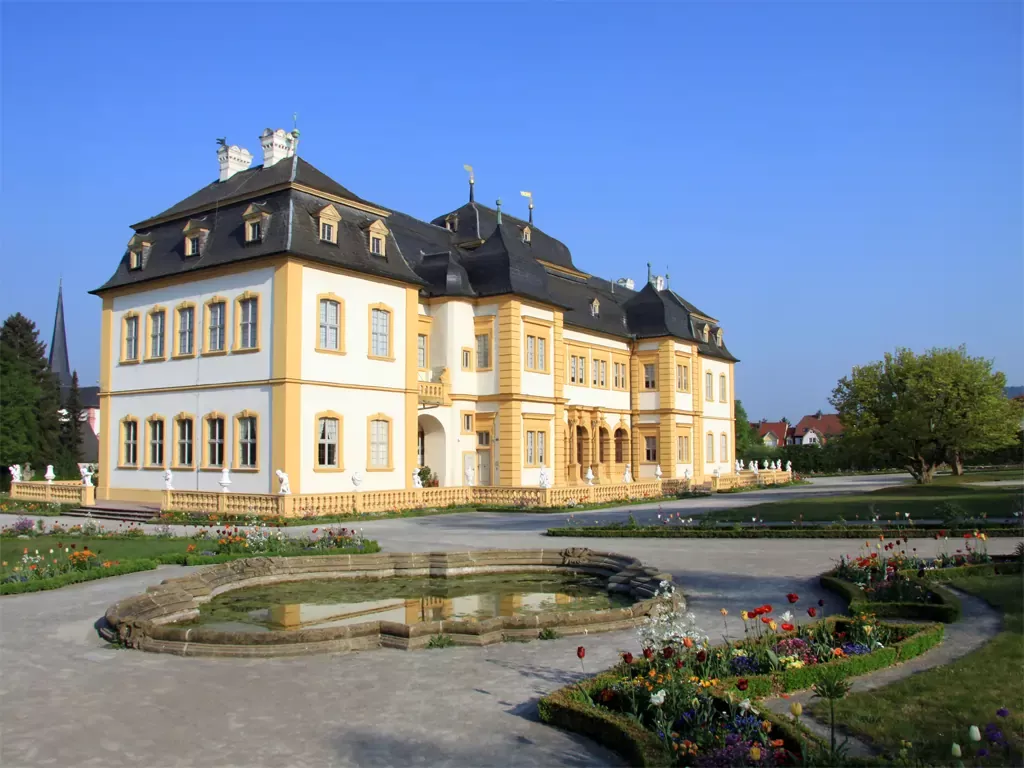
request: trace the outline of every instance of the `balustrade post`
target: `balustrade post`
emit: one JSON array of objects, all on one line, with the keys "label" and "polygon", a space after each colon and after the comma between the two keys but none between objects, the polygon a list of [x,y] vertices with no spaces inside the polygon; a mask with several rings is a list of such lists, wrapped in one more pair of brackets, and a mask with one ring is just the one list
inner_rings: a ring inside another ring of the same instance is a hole
[{"label": "balustrade post", "polygon": [[217,493],[217,513],[220,515],[224,515],[226,512],[226,503],[227,495],[222,493]]},{"label": "balustrade post", "polygon": [[165,489],[161,491],[161,497],[160,508],[163,512],[172,509],[172,504],[171,491]]},{"label": "balustrade post", "polygon": [[50,483],[46,483],[44,487],[44,500],[47,502],[51,502],[52,498],[52,486]]},{"label": "balustrade post", "polygon": [[354,491],[354,510],[357,514],[363,512],[363,505],[362,492],[358,491]]}]

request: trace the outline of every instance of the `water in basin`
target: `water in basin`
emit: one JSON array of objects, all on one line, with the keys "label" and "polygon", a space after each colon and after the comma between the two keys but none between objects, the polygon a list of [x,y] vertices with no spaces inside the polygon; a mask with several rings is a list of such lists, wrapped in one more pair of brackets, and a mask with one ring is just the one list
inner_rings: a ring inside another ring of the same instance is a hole
[{"label": "water in basin", "polygon": [[450,578],[341,579],[296,581],[234,590],[218,596],[200,607],[200,616],[188,624],[230,631],[259,631],[313,629],[380,620],[410,624],[443,620],[487,619],[499,616],[524,615],[548,612],[601,610],[628,606],[633,602],[629,597],[606,592],[604,579],[580,574],[530,573],[502,573]]}]

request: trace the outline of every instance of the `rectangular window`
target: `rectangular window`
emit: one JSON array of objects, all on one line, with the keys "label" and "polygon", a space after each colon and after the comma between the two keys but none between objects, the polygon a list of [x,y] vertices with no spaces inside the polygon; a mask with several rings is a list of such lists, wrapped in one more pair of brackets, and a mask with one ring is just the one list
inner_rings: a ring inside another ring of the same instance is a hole
[{"label": "rectangular window", "polygon": [[532,336],[527,336],[527,342],[526,367],[528,370],[532,370],[536,368],[536,337]]},{"label": "rectangular window", "polygon": [[177,439],[178,465],[184,467],[191,467],[193,463],[193,423],[192,419],[179,419],[177,423]]},{"label": "rectangular window", "polygon": [[474,432],[473,417],[472,413],[463,414],[463,423],[462,430],[464,433],[471,434]]},{"label": "rectangular window", "polygon": [[321,241],[333,242],[333,225],[328,223],[322,223],[321,228]]},{"label": "rectangular window", "polygon": [[677,436],[677,462],[683,462],[683,436]]},{"label": "rectangular window", "polygon": [[472,351],[468,349],[462,349],[462,369],[466,371],[471,370],[472,366]]},{"label": "rectangular window", "polygon": [[477,441],[478,447],[488,447],[490,444],[490,431],[477,431]]},{"label": "rectangular window", "polygon": [[224,419],[220,418],[211,418],[207,420],[208,438],[208,465],[212,467],[222,467],[224,463]]},{"label": "rectangular window", "polygon": [[607,361],[599,361],[599,386],[603,388],[607,386]]},{"label": "rectangular window", "polygon": [[417,360],[418,368],[423,369],[427,369],[427,336],[423,334],[419,334],[417,338]]},{"label": "rectangular window", "polygon": [[648,462],[657,462],[657,441],[656,437],[644,437],[645,447],[645,460]]},{"label": "rectangular window", "polygon": [[714,397],[713,386],[714,388],[713,374],[710,372],[706,372],[705,379],[705,397],[707,401],[713,401]]},{"label": "rectangular window", "polygon": [[476,366],[478,370],[490,368],[490,334],[476,334]]},{"label": "rectangular window", "polygon": [[618,390],[621,386],[620,381],[620,363],[613,363],[613,387]]},{"label": "rectangular window", "polygon": [[570,383],[576,383],[577,377],[577,360],[576,356],[571,356],[570,361]]},{"label": "rectangular window", "polygon": [[135,270],[141,268],[142,262],[142,256],[141,252],[131,251],[130,254],[130,262],[129,267],[131,270]]},{"label": "rectangular window", "polygon": [[339,421],[334,418],[320,418],[318,422],[318,450],[317,463],[320,468],[338,468],[338,443]]},{"label": "rectangular window", "polygon": [[677,383],[677,391],[683,391],[683,365],[676,365]]},{"label": "rectangular window", "polygon": [[248,240],[251,242],[255,242],[261,240],[261,224],[258,222],[250,222],[248,225],[248,233],[249,235]]},{"label": "rectangular window", "polygon": [[191,236],[188,240],[188,255],[191,256],[199,255],[200,251],[200,240],[199,236]]},{"label": "rectangular window", "polygon": [[194,307],[183,308],[178,310],[178,355],[192,355],[194,347]]},{"label": "rectangular window", "polygon": [[138,360],[138,317],[133,316],[125,319],[125,360]]},{"label": "rectangular window", "polygon": [[371,252],[376,255],[380,255],[382,252],[382,238],[375,236],[371,238]]},{"label": "rectangular window", "polygon": [[382,309],[372,309],[371,314],[371,355],[378,357],[389,357],[390,351],[390,341],[389,337],[390,327],[390,312]]},{"label": "rectangular window", "polygon": [[151,327],[150,330],[150,358],[164,358],[164,341],[165,315],[163,311],[151,313],[150,318]]},{"label": "rectangular window", "polygon": [[644,370],[644,389],[648,390],[652,390],[656,389],[655,366],[654,364],[644,364],[643,368]]},{"label": "rectangular window", "polygon": [[163,466],[164,462],[164,421],[158,419],[149,421],[149,466]]},{"label": "rectangular window", "polygon": [[226,306],[224,302],[217,302],[209,305],[209,351],[223,351],[225,347],[225,322]]},{"label": "rectangular window", "polygon": [[599,383],[599,361],[595,359],[592,359],[592,386],[597,387]]},{"label": "rectangular window", "polygon": [[723,433],[720,436],[719,461],[724,462],[728,460],[728,456],[727,435]]},{"label": "rectangular window", "polygon": [[137,452],[138,448],[138,422],[134,421],[125,421],[123,424],[124,444],[123,449],[123,464],[133,466],[137,464],[138,456]]},{"label": "rectangular window", "polygon": [[683,384],[682,391],[689,392],[689,377],[688,366],[684,364],[683,369]]},{"label": "rectangular window", "polygon": [[710,463],[714,462],[714,438],[713,434],[709,433],[706,436],[706,451],[705,462]]},{"label": "rectangular window", "polygon": [[241,315],[239,328],[240,338],[239,346],[243,349],[255,349],[258,345],[258,300],[253,297],[239,301]]},{"label": "rectangular window", "polygon": [[243,468],[257,468],[257,421],[255,417],[249,416],[238,418],[239,442],[239,454],[238,467]]},{"label": "rectangular window", "polygon": [[537,431],[537,442],[536,447],[538,464],[542,466],[546,464],[545,450],[546,446],[546,431]]},{"label": "rectangular window", "polygon": [[535,438],[536,434],[533,430],[526,433],[527,440],[526,441],[526,464],[532,467],[535,463]]},{"label": "rectangular window", "polygon": [[384,420],[374,420],[370,422],[371,429],[370,458],[370,467],[383,468],[388,466],[389,446],[388,422]]},{"label": "rectangular window", "polygon": [[690,455],[689,436],[683,436],[683,462],[690,462]]},{"label": "rectangular window", "polygon": [[720,375],[719,380],[719,400],[722,402],[726,402],[727,398],[727,394],[726,379],[725,375]]},{"label": "rectangular window", "polygon": [[321,349],[336,351],[340,350],[340,307],[339,302],[327,299],[321,299],[319,305],[319,345]]},{"label": "rectangular window", "polygon": [[537,342],[537,369],[543,372],[547,372],[546,353],[546,339],[542,337],[538,337]]}]

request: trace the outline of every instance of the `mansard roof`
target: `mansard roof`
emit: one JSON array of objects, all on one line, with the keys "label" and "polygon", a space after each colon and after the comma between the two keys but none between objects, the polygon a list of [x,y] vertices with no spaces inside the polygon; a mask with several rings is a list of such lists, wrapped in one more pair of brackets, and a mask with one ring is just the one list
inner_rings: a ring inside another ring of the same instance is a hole
[{"label": "mansard roof", "polygon": [[535,257],[529,244],[523,242],[519,230],[513,230],[514,225],[504,222],[498,224],[484,243],[462,257],[462,262],[478,296],[493,296],[507,294],[514,294],[548,304],[557,305],[548,288],[548,273]]}]

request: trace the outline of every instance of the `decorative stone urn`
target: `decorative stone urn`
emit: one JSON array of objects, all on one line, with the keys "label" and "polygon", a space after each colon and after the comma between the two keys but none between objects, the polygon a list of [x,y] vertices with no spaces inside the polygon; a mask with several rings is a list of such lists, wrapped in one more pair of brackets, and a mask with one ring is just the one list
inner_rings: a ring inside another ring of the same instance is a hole
[{"label": "decorative stone urn", "polygon": [[594,475],[592,467],[588,467],[587,472],[585,476],[586,484],[591,487],[594,483]]},{"label": "decorative stone urn", "polygon": [[221,470],[221,475],[218,483],[221,488],[221,493],[228,493],[230,485],[232,484],[229,468],[225,467]]},{"label": "decorative stone urn", "polygon": [[51,485],[56,476],[54,470],[53,465],[47,465],[46,473],[44,475],[45,481]]},{"label": "decorative stone urn", "polygon": [[663,477],[663,473],[659,463],[658,465],[656,465],[655,473],[655,477],[659,480]]}]

